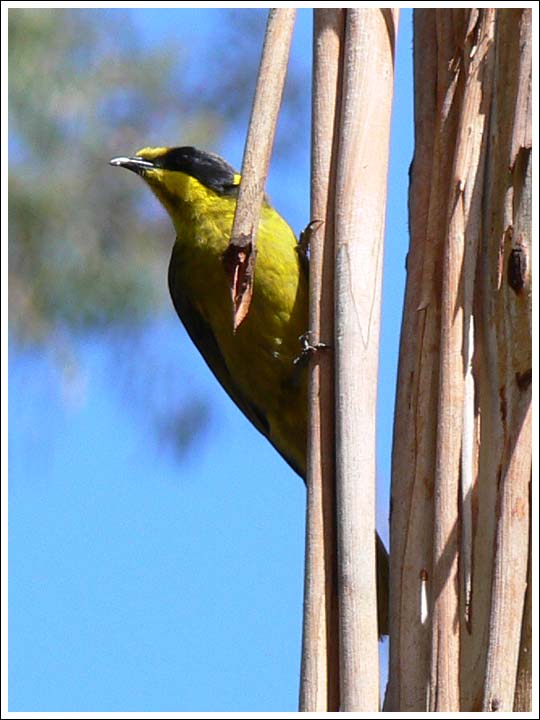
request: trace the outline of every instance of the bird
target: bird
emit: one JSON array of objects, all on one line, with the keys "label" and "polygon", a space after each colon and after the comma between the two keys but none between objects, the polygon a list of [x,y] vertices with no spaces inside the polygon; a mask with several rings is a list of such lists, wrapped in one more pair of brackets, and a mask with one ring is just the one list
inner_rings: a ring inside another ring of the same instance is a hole
[{"label": "bird", "polygon": [[[252,297],[249,312],[238,328],[233,328],[230,286],[222,258],[229,245],[241,176],[230,164],[216,154],[188,146],[176,147],[146,147],[129,156],[112,158],[109,164],[130,170],[142,178],[170,216],[176,235],[168,270],[168,285],[174,307],[189,336],[224,389],[248,419],[268,440],[294,470],[306,481],[307,413],[307,363],[302,362],[302,341],[308,329],[309,261],[306,253],[301,250],[293,230],[264,196],[257,235],[257,255],[254,272]],[[388,556],[382,541],[377,534],[377,565],[379,634],[388,634]]]}]

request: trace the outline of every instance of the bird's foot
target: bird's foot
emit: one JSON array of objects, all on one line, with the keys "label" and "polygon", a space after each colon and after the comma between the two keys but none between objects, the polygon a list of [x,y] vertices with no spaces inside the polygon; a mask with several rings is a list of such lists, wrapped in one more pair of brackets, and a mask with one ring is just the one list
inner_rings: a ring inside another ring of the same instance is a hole
[{"label": "bird's foot", "polygon": [[293,364],[296,365],[304,364],[308,360],[310,356],[319,351],[329,349],[331,346],[323,342],[311,342],[311,339],[314,333],[310,330],[298,337],[302,347],[301,354],[294,359]]}]

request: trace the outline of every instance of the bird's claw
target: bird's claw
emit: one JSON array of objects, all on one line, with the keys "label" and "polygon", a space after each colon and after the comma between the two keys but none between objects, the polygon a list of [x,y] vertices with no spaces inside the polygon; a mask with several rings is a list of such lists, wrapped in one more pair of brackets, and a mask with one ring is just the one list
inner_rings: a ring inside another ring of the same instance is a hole
[{"label": "bird's claw", "polygon": [[313,354],[322,350],[328,349],[331,347],[327,343],[321,342],[312,343],[311,338],[314,333],[310,330],[298,337],[302,347],[301,354],[294,359],[293,364],[296,365],[303,363]]}]

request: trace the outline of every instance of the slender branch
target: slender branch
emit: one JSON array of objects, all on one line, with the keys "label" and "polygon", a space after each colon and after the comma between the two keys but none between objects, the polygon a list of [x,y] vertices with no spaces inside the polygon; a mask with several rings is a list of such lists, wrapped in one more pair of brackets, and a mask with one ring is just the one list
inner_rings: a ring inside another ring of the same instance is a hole
[{"label": "slender branch", "polygon": [[247,137],[242,167],[242,175],[230,243],[224,255],[224,264],[229,278],[233,308],[233,330],[237,329],[248,313],[251,300],[256,256],[256,236],[275,131],[285,80],[296,10],[287,8],[269,10],[267,26],[256,90]]}]

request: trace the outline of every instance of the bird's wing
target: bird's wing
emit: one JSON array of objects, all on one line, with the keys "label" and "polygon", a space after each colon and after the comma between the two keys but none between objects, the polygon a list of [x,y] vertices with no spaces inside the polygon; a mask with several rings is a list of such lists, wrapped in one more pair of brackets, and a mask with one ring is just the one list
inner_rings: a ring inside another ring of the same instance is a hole
[{"label": "bird's wing", "polygon": [[258,408],[248,401],[238,387],[230,373],[218,343],[211,327],[187,296],[174,268],[182,265],[179,246],[175,243],[169,264],[168,279],[169,289],[174,306],[178,315],[191,339],[203,357],[210,369],[231,398],[252,423],[267,439],[271,433],[267,418]]}]

